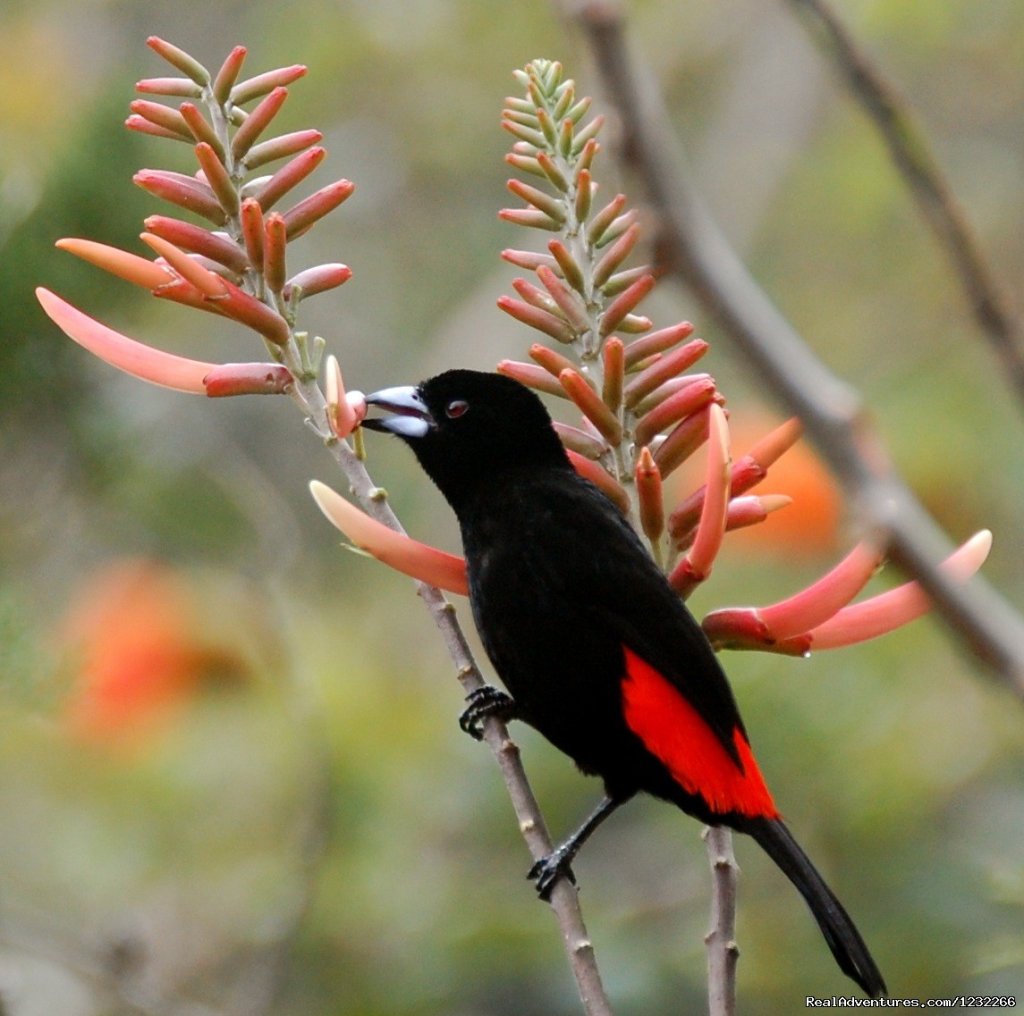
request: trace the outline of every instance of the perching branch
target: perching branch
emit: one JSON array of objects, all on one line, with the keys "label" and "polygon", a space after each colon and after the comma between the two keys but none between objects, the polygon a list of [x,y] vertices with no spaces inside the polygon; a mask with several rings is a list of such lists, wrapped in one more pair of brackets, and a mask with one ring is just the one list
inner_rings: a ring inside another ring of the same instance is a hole
[{"label": "perching branch", "polygon": [[906,99],[859,44],[826,0],[788,0],[838,74],[846,81],[853,95],[882,137],[890,155],[961,282],[973,314],[1001,364],[1007,380],[1024,407],[1024,320],[1014,308],[1012,299],[986,259],[963,210],[931,152],[927,140]]},{"label": "perching branch", "polygon": [[591,47],[609,99],[619,108],[624,157],[641,178],[662,230],[661,245],[670,266],[719,320],[779,399],[796,413],[852,501],[864,523],[888,549],[891,559],[921,583],[950,627],[1016,694],[1024,694],[1024,620],[982,580],[958,588],[935,565],[950,550],[947,538],[896,473],[868,419],[858,393],[823,364],[765,294],[726,240],[686,175],[686,162],[650,74],[628,52],[621,12],[616,3],[585,0],[570,6]]},{"label": "perching branch", "polygon": [[713,891],[709,930],[705,937],[707,955],[709,1016],[734,1016],[736,1009],[735,975],[739,952],[735,936],[736,892],[739,869],[734,856],[731,831],[722,826],[709,826],[703,832],[712,873]]}]

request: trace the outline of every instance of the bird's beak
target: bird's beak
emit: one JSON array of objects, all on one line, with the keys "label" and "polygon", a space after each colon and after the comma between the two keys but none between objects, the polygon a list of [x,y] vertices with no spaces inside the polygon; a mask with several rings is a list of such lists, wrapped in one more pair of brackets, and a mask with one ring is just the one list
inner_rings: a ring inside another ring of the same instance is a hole
[{"label": "bird's beak", "polygon": [[412,386],[398,386],[384,389],[366,396],[366,404],[391,412],[388,416],[366,419],[362,420],[362,426],[368,429],[396,434],[401,437],[412,438],[423,438],[435,424],[433,419],[417,388]]}]

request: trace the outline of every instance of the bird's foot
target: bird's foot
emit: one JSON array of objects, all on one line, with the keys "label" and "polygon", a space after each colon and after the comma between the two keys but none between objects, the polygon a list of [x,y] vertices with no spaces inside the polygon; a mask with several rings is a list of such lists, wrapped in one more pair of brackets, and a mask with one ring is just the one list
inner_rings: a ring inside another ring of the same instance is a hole
[{"label": "bird's foot", "polygon": [[470,692],[467,698],[468,705],[459,718],[459,727],[476,740],[481,740],[483,736],[483,727],[486,720],[492,716],[506,722],[516,717],[516,705],[511,696],[493,686],[485,685]]},{"label": "bird's foot", "polygon": [[539,897],[543,900],[548,901],[555,884],[562,877],[568,878],[572,884],[576,886],[576,880],[570,866],[575,853],[570,844],[563,844],[544,857],[536,861],[527,873],[527,878],[534,882]]}]

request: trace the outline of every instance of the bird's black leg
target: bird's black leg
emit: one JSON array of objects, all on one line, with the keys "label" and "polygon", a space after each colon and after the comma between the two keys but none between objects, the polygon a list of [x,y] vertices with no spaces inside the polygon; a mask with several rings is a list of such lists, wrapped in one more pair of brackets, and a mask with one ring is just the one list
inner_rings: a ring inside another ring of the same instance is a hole
[{"label": "bird's black leg", "polygon": [[508,694],[490,685],[485,685],[470,692],[467,698],[468,705],[459,718],[459,727],[476,740],[481,740],[483,736],[483,726],[486,719],[493,716],[506,722],[517,717],[516,703]]},{"label": "bird's black leg", "polygon": [[570,867],[573,860],[582,846],[599,825],[621,805],[630,799],[631,795],[614,797],[606,796],[573,834],[546,856],[536,861],[529,871],[527,877],[533,881],[541,899],[548,900],[555,882],[561,877],[568,877],[575,885],[575,879]]}]

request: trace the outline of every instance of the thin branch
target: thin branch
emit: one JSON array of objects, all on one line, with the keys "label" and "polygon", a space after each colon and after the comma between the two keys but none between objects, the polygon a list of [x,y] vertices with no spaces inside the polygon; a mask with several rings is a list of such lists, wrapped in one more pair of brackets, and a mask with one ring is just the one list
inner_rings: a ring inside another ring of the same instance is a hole
[{"label": "thin branch", "polygon": [[[612,1009],[603,986],[594,950],[583,919],[576,888],[566,879],[560,879],[551,891],[550,904],[556,918],[586,1016],[612,1016]],[[506,725],[496,717],[488,717],[483,728],[484,739],[498,764],[522,834],[533,859],[538,860],[551,852],[553,844],[522,765],[518,746],[511,740]],[[405,532],[394,512],[370,477],[363,462],[346,442],[336,440],[330,435],[323,395],[315,382],[299,382],[294,393],[313,427],[320,435],[349,482],[351,491],[371,516],[398,532]],[[416,582],[417,590],[440,632],[446,648],[456,668],[456,675],[466,694],[484,686],[484,681],[452,605],[440,590],[423,582]]]},{"label": "thin branch", "polygon": [[736,1009],[736,971],[739,955],[735,934],[736,900],[739,869],[734,856],[731,830],[721,826],[705,827],[703,834],[712,874],[713,889],[709,930],[705,937],[707,957],[709,1016],[734,1016]]},{"label": "thin branch", "polygon": [[984,582],[976,578],[968,587],[954,585],[935,565],[950,552],[950,542],[893,469],[854,389],[831,373],[764,293],[727,241],[686,176],[686,159],[674,137],[669,118],[649,72],[628,53],[621,13],[616,3],[587,0],[569,5],[591,47],[609,99],[619,107],[625,157],[642,179],[662,231],[661,244],[673,270],[691,287],[708,310],[715,315],[778,398],[798,416],[867,526],[887,545],[892,559],[921,583],[948,624],[966,645],[1019,695],[1024,695],[1024,620]]},{"label": "thin branch", "polygon": [[906,99],[859,44],[826,0],[787,0],[807,27],[825,57],[847,83],[853,95],[884,140],[896,168],[902,176],[960,280],[977,323],[986,336],[1022,406],[1024,402],[1024,320],[1014,308],[1010,294],[987,261],[963,209],[933,155],[924,132]]}]

